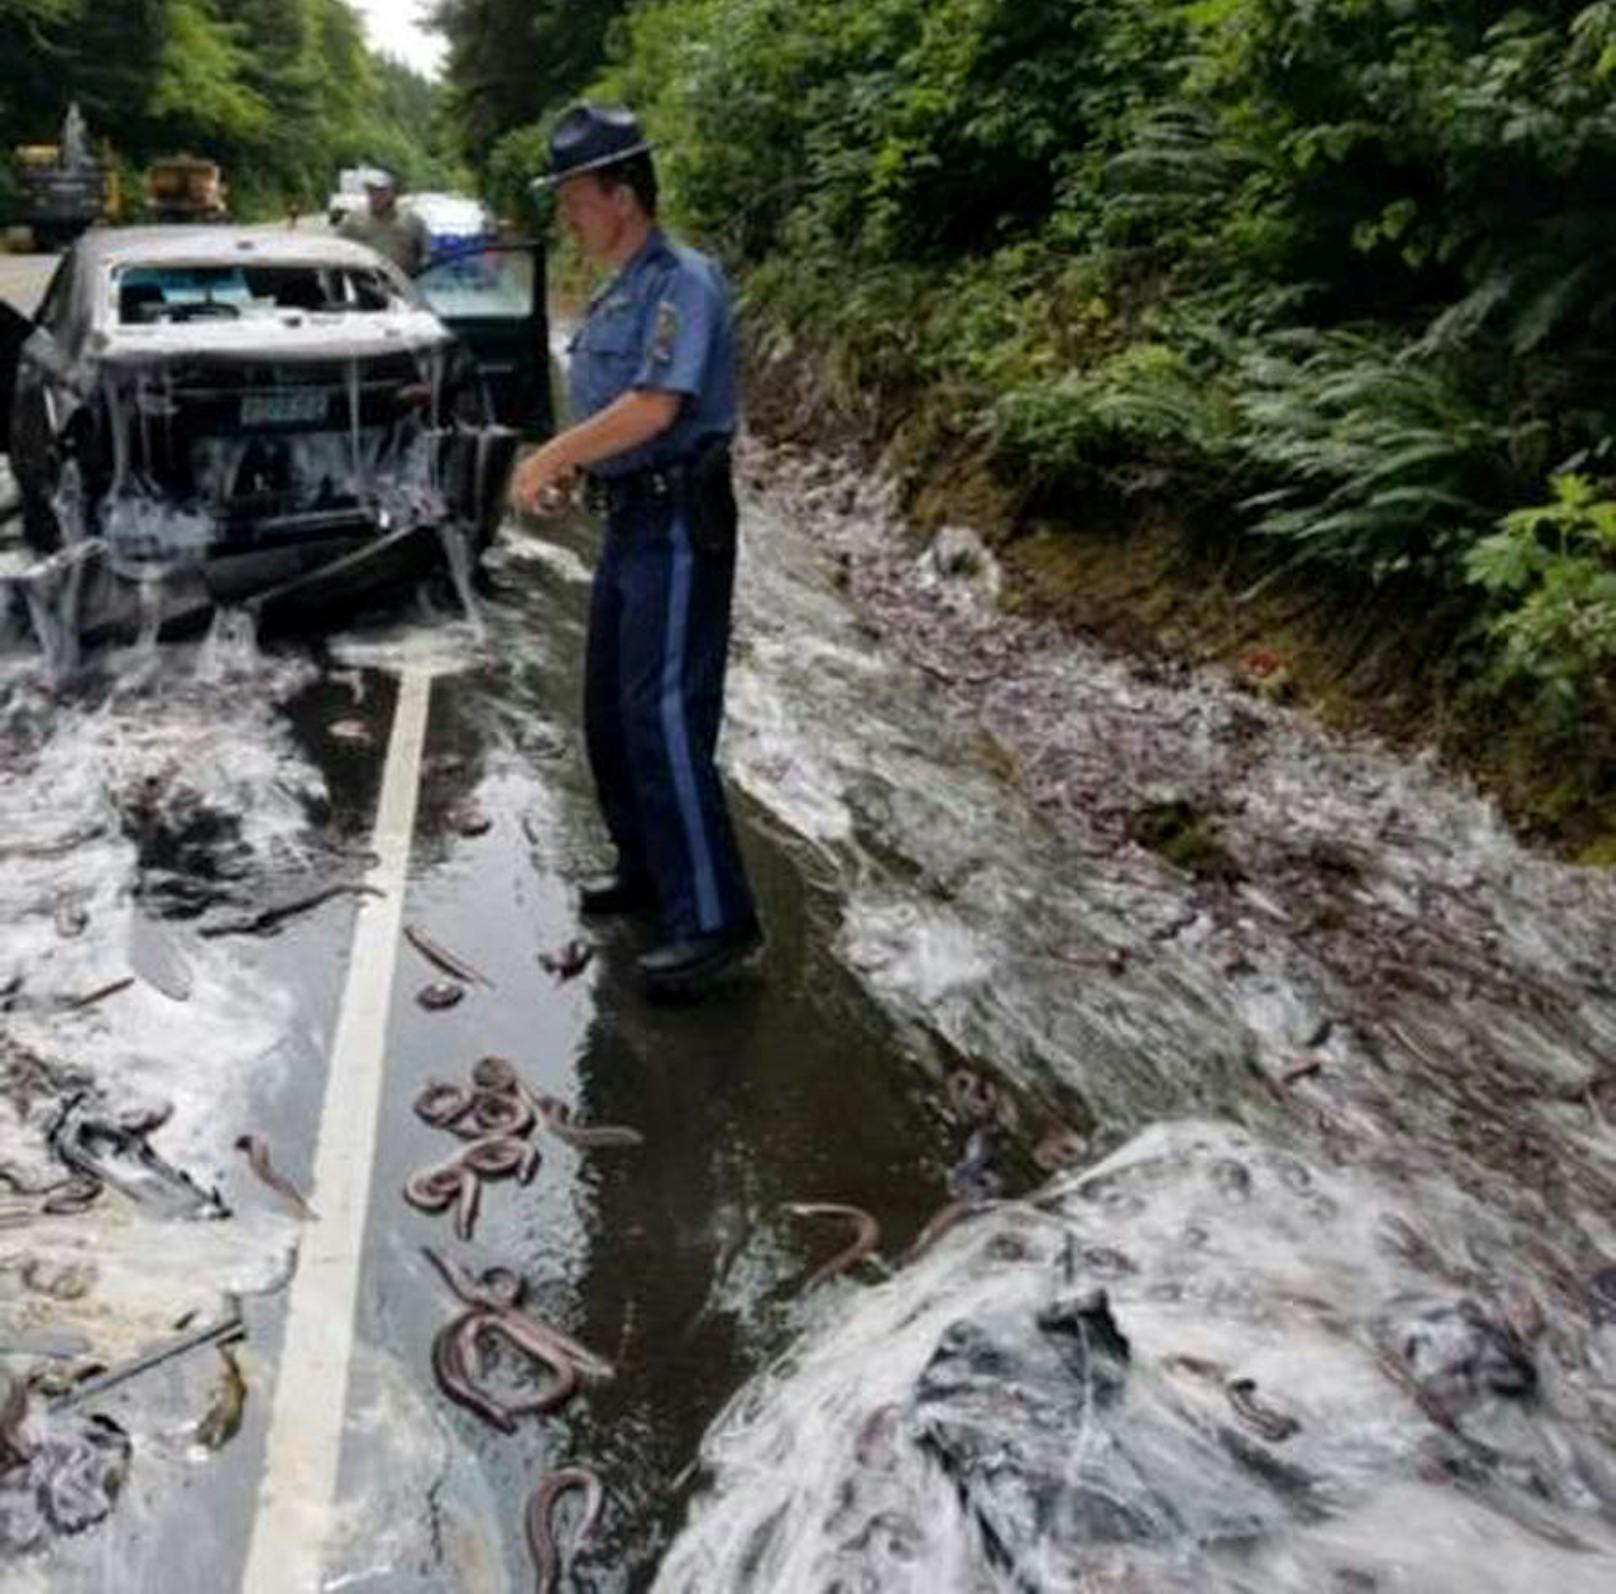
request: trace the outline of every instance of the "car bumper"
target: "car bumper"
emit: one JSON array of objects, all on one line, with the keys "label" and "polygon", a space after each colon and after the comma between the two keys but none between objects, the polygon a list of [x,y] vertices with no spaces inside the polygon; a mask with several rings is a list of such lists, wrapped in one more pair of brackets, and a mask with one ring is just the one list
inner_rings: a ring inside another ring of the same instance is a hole
[{"label": "car bumper", "polygon": [[261,635],[323,629],[348,620],[446,566],[445,538],[465,535],[459,527],[419,522],[361,537],[350,535],[305,540],[295,545],[216,555],[165,573],[156,588],[144,591],[140,567],[117,564],[102,543],[47,558],[9,579],[36,618],[47,613],[89,647],[134,641],[155,624],[157,638],[171,641],[201,632],[221,608],[243,609],[254,616]]}]

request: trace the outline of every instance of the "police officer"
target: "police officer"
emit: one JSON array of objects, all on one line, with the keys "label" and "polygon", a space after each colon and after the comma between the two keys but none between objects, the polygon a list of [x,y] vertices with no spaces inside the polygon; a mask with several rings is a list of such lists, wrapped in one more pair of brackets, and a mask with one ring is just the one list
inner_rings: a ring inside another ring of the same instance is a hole
[{"label": "police officer", "polygon": [[653,994],[689,993],[705,985],[761,944],[761,934],[714,759],[721,715],[735,563],[736,521],[728,451],[738,415],[732,302],[727,283],[713,260],[670,239],[657,224],[657,184],[648,142],[627,110],[583,103],[563,115],[552,134],[550,172],[535,188],[555,187],[561,219],[586,257],[615,269],[572,342],[569,384],[575,423],[521,462],[513,476],[512,497],[520,509],[545,513],[582,474],[606,516],[607,533],[593,587],[586,665],[585,717],[588,752],[603,815],[618,854],[617,873],[584,887],[579,907],[591,915],[657,909],[664,938],[638,961]]},{"label": "police officer", "polygon": [[427,261],[430,249],[430,237],[424,221],[412,211],[403,213],[398,209],[396,181],[386,170],[367,170],[362,180],[366,195],[366,208],[362,211],[354,211],[344,218],[338,229],[340,236],[366,244],[391,259],[409,275],[415,275]]}]

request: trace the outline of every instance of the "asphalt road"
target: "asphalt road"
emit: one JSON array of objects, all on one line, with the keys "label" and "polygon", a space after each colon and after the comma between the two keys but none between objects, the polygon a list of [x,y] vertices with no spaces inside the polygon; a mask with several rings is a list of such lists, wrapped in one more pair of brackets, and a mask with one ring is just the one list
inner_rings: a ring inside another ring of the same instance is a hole
[{"label": "asphalt road", "polygon": [[14,255],[0,253],[0,298],[31,318],[58,262],[59,256],[42,254]]}]

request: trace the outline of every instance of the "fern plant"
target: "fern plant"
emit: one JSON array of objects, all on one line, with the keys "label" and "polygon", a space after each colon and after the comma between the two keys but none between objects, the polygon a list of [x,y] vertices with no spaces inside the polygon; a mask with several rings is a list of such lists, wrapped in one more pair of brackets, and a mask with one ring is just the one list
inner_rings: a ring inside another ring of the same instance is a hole
[{"label": "fern plant", "polygon": [[1290,545],[1288,564],[1315,562],[1364,570],[1375,580],[1409,572],[1444,582],[1457,576],[1462,555],[1494,520],[1503,497],[1502,466],[1508,429],[1475,409],[1437,364],[1356,334],[1302,332],[1272,339],[1240,363],[1237,447],[1250,477],[1272,484],[1244,499],[1256,533]]}]

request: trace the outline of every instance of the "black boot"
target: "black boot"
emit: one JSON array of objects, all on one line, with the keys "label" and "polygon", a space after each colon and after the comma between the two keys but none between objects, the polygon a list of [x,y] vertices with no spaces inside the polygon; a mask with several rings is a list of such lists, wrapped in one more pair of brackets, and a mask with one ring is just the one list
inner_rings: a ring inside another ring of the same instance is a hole
[{"label": "black boot", "polygon": [[578,910],[585,916],[604,916],[626,914],[652,909],[656,906],[654,893],[649,883],[643,880],[618,874],[608,874],[584,882],[578,892]]},{"label": "black boot", "polygon": [[637,959],[637,967],[649,995],[668,997],[694,995],[708,987],[759,949],[763,943],[762,933],[754,922],[736,928],[665,943],[655,947]]}]

